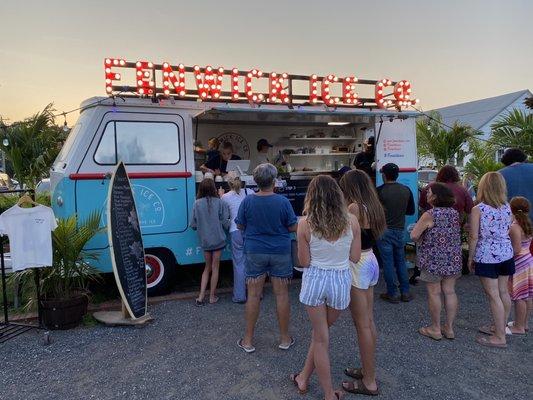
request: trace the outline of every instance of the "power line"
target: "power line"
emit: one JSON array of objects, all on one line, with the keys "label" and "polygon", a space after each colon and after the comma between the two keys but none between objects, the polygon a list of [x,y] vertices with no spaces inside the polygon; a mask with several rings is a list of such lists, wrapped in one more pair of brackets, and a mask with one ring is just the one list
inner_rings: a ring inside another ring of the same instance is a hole
[{"label": "power line", "polygon": [[[124,92],[120,92],[112,96],[106,97],[96,101],[83,106],[78,107],[74,109],[51,115],[54,119],[63,115],[66,119],[66,115],[81,110],[82,108],[86,108],[98,105],[111,98],[113,98],[113,102],[115,97],[119,97]],[[3,123],[0,126],[5,129],[18,126],[19,125],[31,123],[30,121],[21,121],[8,125]],[[1,118],[0,120],[2,122],[4,121]]]},{"label": "power line", "polygon": [[[435,118],[429,114],[425,112],[420,108],[416,108],[413,104],[411,107],[429,119],[444,127],[449,128],[447,129],[453,130],[454,128],[440,120]],[[474,137],[474,139],[488,143],[495,144],[489,139],[485,139],[478,137]]]}]

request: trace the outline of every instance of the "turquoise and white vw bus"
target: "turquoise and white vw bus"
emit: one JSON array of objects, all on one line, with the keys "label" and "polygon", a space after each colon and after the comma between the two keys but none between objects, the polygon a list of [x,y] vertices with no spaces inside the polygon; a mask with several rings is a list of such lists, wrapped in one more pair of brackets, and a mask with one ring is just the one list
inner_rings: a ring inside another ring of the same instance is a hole
[{"label": "turquoise and white vw bus", "polygon": [[[95,210],[105,212],[110,175],[119,160],[124,161],[133,186],[144,240],[149,295],[163,293],[171,288],[175,269],[203,263],[203,255],[195,233],[189,226],[197,185],[202,178],[199,167],[204,161],[196,150],[199,145],[205,146],[212,136],[232,143],[235,153],[245,160],[255,160],[257,140],[265,139],[273,145],[270,158],[284,165],[285,173],[281,176],[279,192],[289,198],[296,212],[300,214],[308,182],[319,173],[333,174],[344,165],[351,165],[365,138],[374,135],[377,143],[377,169],[389,161],[400,165],[400,180],[417,193],[417,163],[415,121],[416,113],[376,107],[334,107],[306,102],[299,104],[257,104],[244,98],[212,101],[198,99],[199,95],[188,95],[183,98],[168,98],[168,82],[163,90],[155,89],[150,97],[135,96],[90,98],[82,103],[80,115],[51,170],[52,205],[57,218],[76,214],[82,219]],[[102,272],[112,272],[107,234],[100,234],[91,240],[86,249],[101,251],[95,267]],[[106,81],[107,92],[111,94],[126,87],[108,86],[109,77]],[[118,62],[113,65],[135,68],[135,64]],[[143,93],[138,87],[129,87],[127,91]],[[223,255],[227,259],[231,256],[227,250]],[[379,86],[381,81],[367,81]],[[246,180],[253,187],[253,180]],[[305,79],[301,75],[293,79]],[[412,216],[408,224],[416,219]]]}]

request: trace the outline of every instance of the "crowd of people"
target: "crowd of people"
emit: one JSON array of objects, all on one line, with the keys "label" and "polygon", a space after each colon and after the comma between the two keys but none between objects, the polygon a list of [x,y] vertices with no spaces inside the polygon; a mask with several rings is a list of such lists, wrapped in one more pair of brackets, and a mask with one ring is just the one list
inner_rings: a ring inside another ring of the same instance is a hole
[{"label": "crowd of people", "polygon": [[[310,345],[302,369],[289,376],[299,394],[307,392],[310,377],[315,371],[326,400],[339,399],[343,391],[374,396],[379,393],[375,361],[377,334],[373,313],[374,293],[381,263],[387,290],[379,298],[394,304],[410,301],[409,280],[405,259],[405,216],[415,214],[414,196],[408,187],[397,182],[400,170],[396,164],[385,164],[380,171],[384,183],[376,188],[368,173],[360,169],[348,170],[338,182],[329,175],[317,175],[310,183],[305,197],[303,217],[297,218],[288,199],[274,192],[277,170],[272,164],[262,163],[254,169],[253,176],[259,191],[254,192],[243,187],[237,174],[228,174],[229,192],[217,191],[213,179],[205,179],[199,184],[198,198],[194,206],[191,226],[198,231],[206,262],[196,305],[204,306],[207,287],[210,281],[209,303],[215,303],[221,251],[226,246],[226,231],[230,232],[234,274],[233,302],[245,304],[246,331],[236,344],[246,353],[254,353],[254,333],[265,281],[269,277],[275,295],[280,334],[279,349],[289,350],[295,342],[289,331],[290,314],[289,285],[293,272],[293,232],[297,237],[297,260],[303,271],[299,300],[306,308],[312,328]],[[434,340],[455,339],[454,325],[459,302],[455,287],[463,266],[461,231],[468,231],[468,267],[479,279],[489,302],[493,323],[479,328],[481,335],[474,339],[481,345],[500,348],[506,347],[508,334],[526,334],[533,300],[533,272],[531,206],[533,183],[533,167],[519,149],[507,150],[502,160],[507,167],[498,172],[489,172],[480,179],[475,199],[461,183],[457,169],[447,165],[440,170],[436,180],[423,189],[419,203],[423,213],[409,235],[417,245],[417,266],[420,270],[420,280],[426,283],[430,324],[419,328],[419,334]],[[328,349],[329,330],[344,309],[349,309],[357,332],[361,366],[345,368],[345,374],[353,379],[342,383],[342,390],[333,387]],[[514,321],[508,322],[513,301],[515,306]],[[447,315],[441,325],[442,302]]]}]

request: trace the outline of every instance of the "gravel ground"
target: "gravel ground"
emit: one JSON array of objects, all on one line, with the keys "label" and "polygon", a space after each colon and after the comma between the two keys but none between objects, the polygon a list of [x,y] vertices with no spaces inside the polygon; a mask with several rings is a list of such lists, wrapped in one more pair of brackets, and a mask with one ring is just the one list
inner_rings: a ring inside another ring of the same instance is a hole
[{"label": "gravel ground", "polygon": [[[291,286],[292,316],[291,330],[297,342],[288,353],[277,349],[277,326],[274,310],[274,299],[270,289],[266,290],[257,331],[255,354],[245,354],[235,345],[243,330],[243,306],[231,303],[229,296],[222,297],[218,304],[197,309],[190,300],[164,303],[150,309],[156,321],[143,328],[112,328],[99,326],[52,333],[53,344],[42,346],[42,334],[30,333],[0,345],[0,399],[235,399],[322,399],[316,376],[311,382],[310,391],[305,397],[297,395],[287,376],[302,366],[309,339],[309,325],[305,311],[298,302],[299,282]],[[394,305],[377,300],[375,309],[379,338],[377,360],[381,399],[531,399],[533,370],[532,337],[510,337],[508,350],[479,347],[474,341],[477,327],[486,321],[488,307],[476,277],[464,277],[459,282],[460,310],[456,331],[457,340],[436,342],[419,336],[416,331],[427,319],[424,288],[420,285],[414,288],[415,301]],[[349,315],[346,311],[332,329],[331,352],[334,383],[341,383],[345,366],[359,365],[355,332]],[[382,281],[377,292],[384,287]]]}]

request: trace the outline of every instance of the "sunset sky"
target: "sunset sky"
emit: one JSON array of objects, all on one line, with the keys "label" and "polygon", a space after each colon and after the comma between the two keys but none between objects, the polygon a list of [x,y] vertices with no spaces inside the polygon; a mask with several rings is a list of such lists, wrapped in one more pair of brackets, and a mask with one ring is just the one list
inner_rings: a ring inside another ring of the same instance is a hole
[{"label": "sunset sky", "polygon": [[[323,74],[351,75],[371,79],[389,78],[410,80],[424,110],[525,89],[533,89],[533,0],[361,1],[186,1],[55,1],[1,0],[0,7],[0,115],[10,123],[35,113],[52,101],[59,112],[75,108],[87,97],[105,95],[103,61],[105,57],[121,57],[129,61],[144,60],[163,62],[249,68],[304,74]],[[75,113],[68,118],[71,124],[78,117]]]}]

